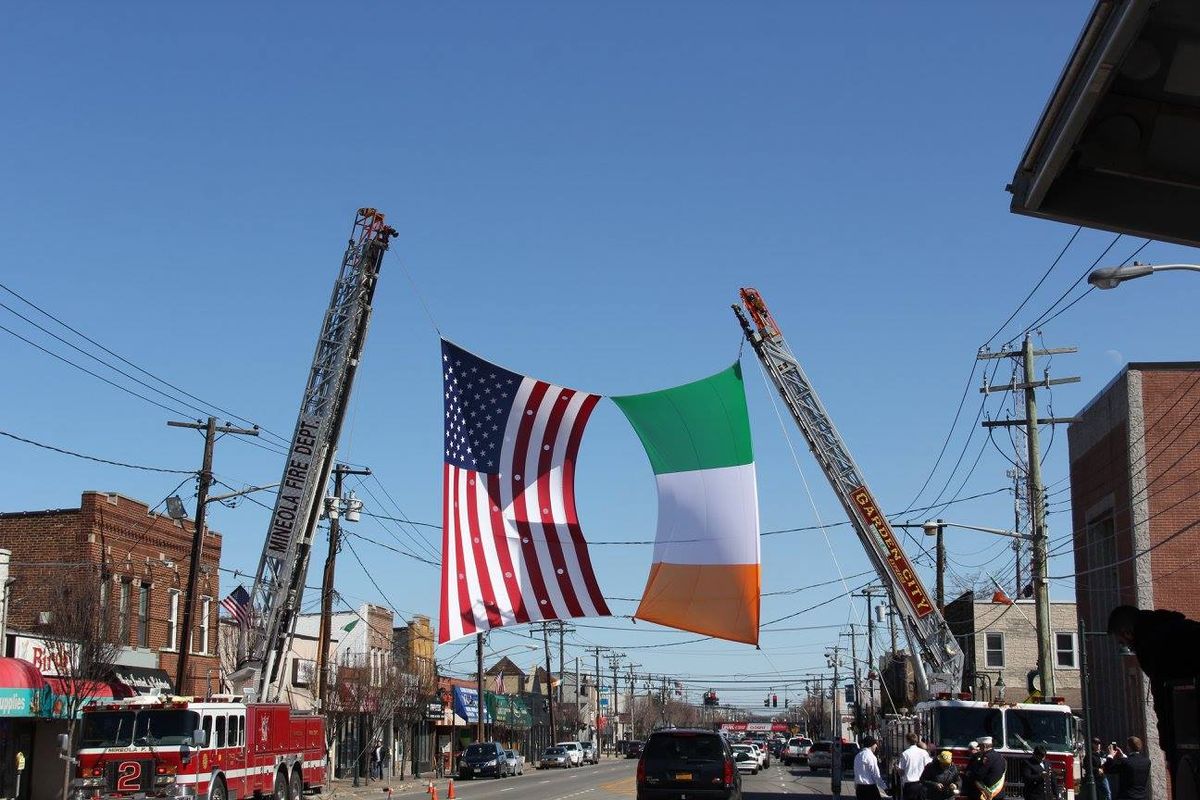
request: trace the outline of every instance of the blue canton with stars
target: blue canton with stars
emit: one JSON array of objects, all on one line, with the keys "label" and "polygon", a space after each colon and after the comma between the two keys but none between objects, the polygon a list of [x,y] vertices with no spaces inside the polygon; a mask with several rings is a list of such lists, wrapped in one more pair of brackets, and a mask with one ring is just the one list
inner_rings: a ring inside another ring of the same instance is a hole
[{"label": "blue canton with stars", "polygon": [[496,473],[501,471],[500,458],[507,421],[523,376],[496,366],[442,339],[445,420],[444,462],[464,469],[479,472]]}]

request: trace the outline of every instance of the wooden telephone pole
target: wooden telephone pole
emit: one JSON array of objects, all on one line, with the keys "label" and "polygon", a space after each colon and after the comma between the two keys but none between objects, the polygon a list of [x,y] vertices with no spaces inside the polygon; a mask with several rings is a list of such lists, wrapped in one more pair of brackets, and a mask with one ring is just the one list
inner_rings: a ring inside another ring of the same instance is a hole
[{"label": "wooden telephone pole", "polygon": [[[259,436],[258,428],[247,429],[217,424],[216,418],[209,416],[206,422],[190,422],[168,421],[167,426],[200,430],[205,431],[205,443],[201,470],[198,475],[197,504],[186,591],[183,599],[184,603],[182,625],[178,647],[178,656],[175,681],[176,691],[182,694],[193,694],[184,686],[187,680],[198,578],[202,553],[208,493],[213,481],[212,464],[217,434],[231,434],[253,436]],[[207,642],[202,649],[207,652]]]}]

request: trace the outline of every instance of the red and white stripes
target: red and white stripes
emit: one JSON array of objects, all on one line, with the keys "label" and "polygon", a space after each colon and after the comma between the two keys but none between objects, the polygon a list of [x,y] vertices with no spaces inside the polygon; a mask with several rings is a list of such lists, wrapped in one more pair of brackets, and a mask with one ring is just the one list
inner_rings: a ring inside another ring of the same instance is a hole
[{"label": "red and white stripes", "polygon": [[573,487],[575,464],[583,431],[600,396],[564,388],[526,377],[521,381],[505,425],[501,450],[491,469],[470,470],[448,463],[444,467],[443,560],[439,644],[499,626],[548,619],[609,615],[594,574],[576,512]]}]

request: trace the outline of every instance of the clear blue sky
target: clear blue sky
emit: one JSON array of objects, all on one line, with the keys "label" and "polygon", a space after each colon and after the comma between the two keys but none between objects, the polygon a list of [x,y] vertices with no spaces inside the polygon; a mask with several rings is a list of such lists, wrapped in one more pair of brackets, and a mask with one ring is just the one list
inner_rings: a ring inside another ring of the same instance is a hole
[{"label": "clear blue sky", "polygon": [[[978,347],[1002,323],[1068,240],[1071,227],[1011,216],[1004,188],[1091,4],[1073,3],[502,3],[165,7],[152,4],[9,7],[0,37],[0,88],[5,99],[0,154],[0,272],[5,283],[138,364],[275,431],[290,433],[321,315],[355,208],[377,205],[401,232],[387,259],[341,456],[370,466],[411,519],[439,522],[441,409],[437,338],[416,289],[445,335],[514,370],[607,395],[652,390],[712,374],[736,358],[740,336],[728,307],[746,283],[763,290],[883,504],[892,514],[908,507],[936,459]],[[111,459],[177,468],[198,464],[200,438],[164,425],[174,415],[108,387],[0,332],[7,378],[0,400],[0,430]],[[1052,394],[1055,414],[1071,415],[1128,361],[1193,358],[1197,328],[1184,274],[1168,274],[1088,297],[1045,328],[1046,344],[1080,346],[1079,356],[1054,358],[1052,372],[1084,379]],[[753,679],[818,669],[835,628],[764,633],[762,652],[724,642],[648,649],[691,637],[619,619],[582,624],[572,641],[617,646],[654,673]],[[654,480],[638,442],[614,406],[602,404],[585,439],[578,484],[584,530],[592,540],[652,538],[655,516]],[[10,511],[75,505],[83,489],[113,490],[155,503],[174,487],[172,476],[109,468],[0,439],[0,508]],[[764,531],[816,522],[755,363],[746,360]],[[844,526],[818,531],[764,538],[764,592],[807,586],[867,569],[861,547]],[[344,550],[338,582],[347,598],[392,604],[403,613],[437,611],[437,570],[358,539],[385,600]],[[1085,230],[999,342],[1018,332],[1076,280],[1113,237]],[[228,567],[254,570],[265,530],[265,511],[246,504],[213,510]],[[595,546],[598,573],[609,596],[638,597],[649,565],[650,547]],[[280,457],[227,439],[218,444],[216,472],[233,484],[277,481]],[[1012,578],[1005,542],[963,532],[949,537],[956,571]],[[1011,497],[1001,494],[946,509],[945,518],[997,527],[1011,523]],[[1004,456],[988,447],[961,491],[964,496],[1007,486]],[[834,597],[839,585],[764,597],[764,621]],[[972,385],[961,424],[920,506],[945,484],[980,400]],[[803,447],[798,460],[826,523],[844,518]],[[776,627],[837,626],[851,617],[841,599]],[[1066,486],[1065,431],[1057,432],[1046,465],[1047,482]],[[0,308],[0,323],[66,355],[68,351]],[[1189,250],[1151,243],[1142,260],[1196,259]],[[405,535],[368,520],[357,531],[394,547]],[[1065,493],[1053,496],[1052,536],[1070,530]],[[952,495],[980,451],[978,431],[944,498]],[[369,511],[397,513],[372,483]],[[1141,242],[1122,238],[1105,262],[1120,261]],[[722,691],[723,699],[756,702],[762,690]],[[521,641],[506,632],[492,638],[496,651]],[[1051,572],[1071,572],[1071,558],[1058,557]]]}]

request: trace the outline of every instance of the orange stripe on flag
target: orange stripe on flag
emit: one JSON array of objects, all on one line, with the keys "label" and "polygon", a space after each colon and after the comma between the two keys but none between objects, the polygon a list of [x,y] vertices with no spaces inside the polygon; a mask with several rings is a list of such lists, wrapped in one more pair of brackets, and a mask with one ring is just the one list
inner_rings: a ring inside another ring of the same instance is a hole
[{"label": "orange stripe on flag", "polygon": [[758,644],[760,602],[760,567],[756,564],[705,565],[654,563],[635,618],[719,638],[751,644]]}]

